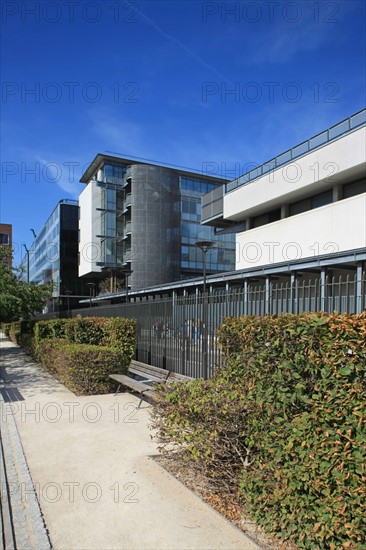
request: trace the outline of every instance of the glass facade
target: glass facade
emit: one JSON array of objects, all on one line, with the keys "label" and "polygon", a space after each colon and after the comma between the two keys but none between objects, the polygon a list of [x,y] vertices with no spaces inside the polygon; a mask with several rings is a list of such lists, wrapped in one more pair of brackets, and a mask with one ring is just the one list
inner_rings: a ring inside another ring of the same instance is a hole
[{"label": "glass facade", "polygon": [[26,281],[28,277],[28,255],[29,257],[29,282],[35,284],[53,283],[53,299],[49,303],[46,309],[50,312],[68,308],[71,304],[78,305],[78,296],[84,296],[88,294],[85,280],[79,279],[78,274],[78,231],[79,209],[77,201],[67,200],[62,200],[58,204],[37,235],[30,248],[29,253],[25,253],[22,263],[22,279]]},{"label": "glass facade", "polygon": [[53,282],[54,286],[53,296],[58,296],[60,284],[60,204],[58,204],[38,234],[31,247],[29,253],[29,278],[30,282],[37,284]]},{"label": "glass facade", "polygon": [[110,264],[123,265],[124,248],[122,240],[126,218],[123,213],[124,204],[126,193],[123,187],[125,183],[126,167],[122,165],[104,164],[103,168],[99,171],[98,178],[100,182],[106,184],[101,189],[101,206],[102,210],[101,219],[101,239],[102,261],[105,264]]},{"label": "glass facade", "polygon": [[194,274],[202,272],[203,266],[202,251],[194,244],[198,241],[206,240],[215,242],[216,244],[208,253],[206,257],[207,263],[207,271],[216,272],[232,270],[235,266],[235,235],[231,234],[227,235],[222,235],[216,234],[213,227],[205,226],[201,225],[201,197],[202,195],[215,189],[217,185],[210,182],[181,177],[180,180],[181,204],[181,266],[183,277],[193,276]]}]

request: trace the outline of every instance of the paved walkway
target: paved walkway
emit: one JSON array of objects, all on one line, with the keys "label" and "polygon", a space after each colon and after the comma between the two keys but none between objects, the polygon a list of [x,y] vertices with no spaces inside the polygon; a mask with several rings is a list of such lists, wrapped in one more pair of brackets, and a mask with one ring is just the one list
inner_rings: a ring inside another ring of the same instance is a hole
[{"label": "paved walkway", "polygon": [[[2,337],[1,364],[6,387],[5,401],[11,399],[11,403],[2,404],[2,421],[10,425],[10,416],[14,417],[33,483],[53,547],[58,550],[167,549],[200,549],[250,550],[259,548],[256,544],[213,510],[162,468],[151,457],[158,452],[149,429],[149,404],[143,404],[140,410],[135,410],[139,399],[129,393],[77,397],[44,371],[17,347]],[[31,493],[28,485],[20,483],[18,494],[24,502]],[[40,546],[18,546],[19,550],[28,547],[39,550]],[[43,538],[43,547],[47,548],[47,539]]]}]

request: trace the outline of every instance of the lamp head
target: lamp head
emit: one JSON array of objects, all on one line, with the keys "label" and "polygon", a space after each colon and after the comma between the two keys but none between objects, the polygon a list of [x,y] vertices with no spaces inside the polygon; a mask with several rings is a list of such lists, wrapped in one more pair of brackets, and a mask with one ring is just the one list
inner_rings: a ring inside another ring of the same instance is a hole
[{"label": "lamp head", "polygon": [[211,241],[198,241],[194,244],[202,250],[203,254],[206,254],[211,248],[215,246],[215,243]]}]

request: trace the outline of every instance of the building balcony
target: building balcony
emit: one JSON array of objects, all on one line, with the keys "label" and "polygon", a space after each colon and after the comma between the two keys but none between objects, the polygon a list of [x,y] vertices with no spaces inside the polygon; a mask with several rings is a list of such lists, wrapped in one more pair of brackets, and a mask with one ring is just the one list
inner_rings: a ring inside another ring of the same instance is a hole
[{"label": "building balcony", "polygon": [[236,241],[236,269],[243,269],[285,262],[291,262],[305,258],[315,258],[321,255],[356,250],[366,248],[366,192],[352,197],[311,210],[237,234]]},{"label": "building balcony", "polygon": [[126,248],[123,255],[123,263],[128,263],[132,261],[132,249],[130,248]]},{"label": "building balcony", "polygon": [[130,221],[126,223],[124,230],[124,234],[126,235],[131,234],[132,228],[132,224]]},{"label": "building balcony", "polygon": [[123,208],[124,212],[127,212],[128,208],[130,208],[132,204],[132,194],[130,193],[128,193],[123,203]]},{"label": "building balcony", "polygon": [[364,177],[365,167],[366,127],[362,127],[303,156],[297,160],[292,162],[265,175],[224,195],[224,205],[223,218],[234,221],[241,221],[251,216],[257,215],[279,207],[283,204],[296,201],[311,195],[325,191],[336,185],[341,184]]}]

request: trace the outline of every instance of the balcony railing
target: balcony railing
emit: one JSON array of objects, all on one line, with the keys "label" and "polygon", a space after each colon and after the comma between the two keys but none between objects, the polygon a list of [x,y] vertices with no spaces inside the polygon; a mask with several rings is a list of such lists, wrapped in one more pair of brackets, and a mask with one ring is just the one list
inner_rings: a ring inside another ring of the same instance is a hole
[{"label": "balcony railing", "polygon": [[366,109],[364,109],[331,127],[270,160],[258,167],[248,172],[229,183],[225,187],[225,193],[232,191],[257,179],[281,166],[286,164],[342,136],[366,124]]}]

